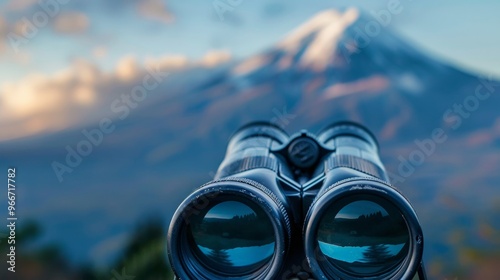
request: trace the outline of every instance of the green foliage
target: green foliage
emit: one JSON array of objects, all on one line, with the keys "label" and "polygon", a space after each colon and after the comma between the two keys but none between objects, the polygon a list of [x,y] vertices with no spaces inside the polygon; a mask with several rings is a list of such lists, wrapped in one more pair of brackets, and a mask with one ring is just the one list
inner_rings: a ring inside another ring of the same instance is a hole
[{"label": "green foliage", "polygon": [[[25,223],[17,230],[16,239],[16,249],[17,247],[16,262],[24,268],[17,272],[18,279],[47,279],[90,280],[94,279],[103,280],[123,279],[148,280],[170,280],[174,278],[166,257],[166,246],[165,241],[166,235],[161,218],[152,218],[142,223],[138,224],[128,243],[124,247],[122,256],[109,268],[97,270],[94,264],[88,264],[72,267],[67,261],[59,244],[50,244],[34,247],[31,243],[37,240],[43,230],[38,223],[31,221]],[[4,252],[7,247],[7,233],[0,233],[0,247]],[[4,275],[0,272],[0,279],[4,279]],[[1,261],[6,261],[3,256]]]},{"label": "green foliage", "polygon": [[168,264],[165,252],[166,250],[166,234],[161,219],[157,218],[152,218],[138,225],[128,244],[125,248],[123,256],[117,262],[114,266],[116,271],[120,272],[124,271],[128,275],[133,276],[137,279],[145,280],[152,279],[173,279],[173,274]]}]

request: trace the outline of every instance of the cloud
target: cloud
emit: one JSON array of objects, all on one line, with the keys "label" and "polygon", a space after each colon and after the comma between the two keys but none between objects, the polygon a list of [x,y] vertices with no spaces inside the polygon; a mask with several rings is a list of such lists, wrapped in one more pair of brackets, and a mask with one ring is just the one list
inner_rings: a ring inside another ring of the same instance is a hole
[{"label": "cloud", "polygon": [[190,61],[188,57],[184,55],[169,55],[163,57],[157,58],[151,59],[153,58],[147,58],[145,61],[145,66],[147,66],[151,67],[155,65],[159,65],[157,66],[161,68],[176,69],[184,69],[190,66],[191,66],[192,61]]},{"label": "cloud", "polygon": [[[115,15],[127,13],[132,9],[141,18],[151,19],[163,23],[170,23],[174,21],[174,16],[163,0],[120,0],[98,1],[56,1],[20,0],[10,0],[9,2],[0,6],[0,54],[4,53],[8,42],[8,34],[11,33],[25,38],[28,33],[33,33],[33,31],[26,32],[27,25],[36,26],[28,28],[39,30],[45,28],[51,28],[58,33],[68,35],[83,34],[88,30],[91,21],[89,15],[95,20],[109,17],[109,11]],[[30,40],[32,36],[28,36]]]},{"label": "cloud", "polygon": [[140,71],[139,69],[139,65],[135,57],[131,55],[127,56],[126,56],[119,61],[116,67],[115,72],[118,79],[125,82],[127,81],[131,81],[137,77]]},{"label": "cloud", "polygon": [[168,10],[165,4],[162,0],[144,0],[142,1],[138,1],[137,5],[137,9],[138,13],[144,17],[159,21],[165,23],[169,23],[173,22],[174,18],[173,14]]},{"label": "cloud", "polygon": [[89,21],[88,17],[84,13],[78,12],[72,12],[62,12],[59,16],[55,17],[53,23],[53,27],[55,31],[60,33],[67,34],[81,34],[88,30],[89,25]]},{"label": "cloud", "polygon": [[212,67],[228,61],[232,58],[230,52],[223,50],[213,50],[215,51],[210,51],[206,53],[203,57],[200,62],[201,65],[205,67]]},{"label": "cloud", "polygon": [[0,54],[4,52],[7,45],[5,39],[7,36],[9,32],[9,26],[7,21],[2,17],[0,17]]},{"label": "cloud", "polygon": [[[23,46],[40,34],[39,31],[45,28],[51,28],[58,33],[68,35],[77,35],[84,34],[88,29],[90,25],[90,21],[85,13],[73,11],[62,11],[51,17],[42,10],[37,12],[31,13],[25,12],[7,16],[0,15],[0,55],[4,55],[9,59],[17,61],[21,60],[25,60],[25,54],[19,54],[23,52]],[[44,15],[46,20],[43,24],[39,24],[33,17],[34,14]]]},{"label": "cloud", "polygon": [[75,60],[69,67],[51,75],[31,74],[18,81],[5,83],[0,86],[0,140],[13,139],[43,133],[58,131],[72,126],[85,124],[110,115],[110,103],[123,94],[130,94],[135,86],[142,83],[143,79],[154,69],[163,72],[177,72],[200,65],[207,67],[213,67],[219,62],[225,62],[230,56],[226,51],[210,51],[201,61],[191,61],[187,57],[179,55],[169,55],[157,58],[149,58],[142,62],[138,61],[134,56],[124,56],[111,71],[104,71],[94,64],[84,60]]},{"label": "cloud", "polygon": [[21,11],[33,6],[34,5],[39,1],[37,0],[10,0],[6,5],[7,10],[10,11]]},{"label": "cloud", "polygon": [[15,37],[17,41],[28,41],[38,34],[39,30],[46,28],[51,28],[55,31],[62,34],[82,34],[88,29],[90,21],[85,11],[85,7],[75,6],[73,2],[63,3],[56,1],[51,2],[31,0],[25,0],[17,1],[10,2],[2,8],[3,12],[0,16],[0,32],[1,38],[0,45],[4,45],[10,41]]},{"label": "cloud", "polygon": [[[7,53],[11,48],[11,44],[15,41],[17,41],[19,36],[22,37],[24,33],[27,29],[27,22],[23,20],[11,21],[7,20],[7,18],[0,15],[0,55]],[[14,53],[12,50],[6,58],[11,60],[24,62],[26,59],[26,54],[19,51]]]},{"label": "cloud", "polygon": [[238,75],[244,75],[249,73],[271,62],[271,58],[270,56],[262,55],[258,55],[249,58],[240,63],[232,70],[233,74]]},{"label": "cloud", "polygon": [[92,54],[95,57],[93,58],[99,59],[103,58],[107,56],[108,52],[107,48],[103,46],[98,46],[94,48],[93,47]]},{"label": "cloud", "polygon": [[50,131],[62,129],[76,122],[83,117],[89,106],[93,105],[97,98],[96,87],[100,72],[95,66],[83,61],[77,61],[69,68],[59,72],[52,76],[46,76],[38,74],[33,74],[16,83],[6,83],[0,87],[0,125],[2,129],[0,139],[16,138],[45,131]]},{"label": "cloud", "polygon": [[[71,66],[50,76],[38,74],[32,74],[17,82],[3,84],[0,88],[0,126],[2,130],[0,134],[0,140],[11,139],[39,133],[57,131],[79,123],[91,120],[93,111],[102,108],[103,104],[113,95],[114,88],[121,84],[120,73],[130,71],[129,69],[120,69],[128,66],[124,63],[120,64],[116,72],[104,73],[95,65],[83,60],[78,60],[73,62]],[[127,79],[133,79],[129,75]]]}]

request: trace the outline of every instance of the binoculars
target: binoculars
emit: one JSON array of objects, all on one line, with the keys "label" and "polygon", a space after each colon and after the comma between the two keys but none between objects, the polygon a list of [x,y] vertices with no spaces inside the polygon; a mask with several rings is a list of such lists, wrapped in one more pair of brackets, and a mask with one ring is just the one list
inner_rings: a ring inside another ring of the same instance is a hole
[{"label": "binoculars", "polygon": [[241,127],[230,139],[225,157],[212,181],[203,185],[184,200],[173,215],[168,232],[167,247],[169,260],[177,279],[414,279],[426,279],[422,258],[423,250],[423,234],[416,214],[409,202],[397,189],[390,185],[388,176],[378,154],[378,144],[374,136],[363,126],[350,122],[335,123],[315,135],[304,130],[290,137],[283,129],[270,123],[258,122]]}]

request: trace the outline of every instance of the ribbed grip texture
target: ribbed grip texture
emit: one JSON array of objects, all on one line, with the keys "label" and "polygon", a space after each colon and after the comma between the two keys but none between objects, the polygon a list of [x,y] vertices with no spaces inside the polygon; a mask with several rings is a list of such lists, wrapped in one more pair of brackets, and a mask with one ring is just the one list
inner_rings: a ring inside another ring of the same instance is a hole
[{"label": "ribbed grip texture", "polygon": [[241,172],[257,168],[264,168],[269,169],[276,172],[278,171],[278,164],[277,160],[268,156],[254,156],[252,157],[247,157],[239,159],[224,166],[218,173],[218,178],[222,178],[228,176]]},{"label": "ribbed grip texture", "polygon": [[337,167],[347,167],[367,174],[383,180],[387,179],[385,171],[375,164],[367,160],[351,155],[339,154],[341,155],[334,155],[328,158],[328,159],[325,163],[325,173],[326,173]]}]

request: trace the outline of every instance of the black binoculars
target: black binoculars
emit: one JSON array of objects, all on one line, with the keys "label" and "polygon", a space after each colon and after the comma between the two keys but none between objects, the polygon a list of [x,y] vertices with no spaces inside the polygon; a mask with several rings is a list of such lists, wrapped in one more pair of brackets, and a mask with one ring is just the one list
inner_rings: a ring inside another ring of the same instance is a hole
[{"label": "black binoculars", "polygon": [[184,279],[412,279],[417,276],[421,279],[426,279],[422,258],[423,250],[423,234],[416,214],[409,202],[397,189],[390,185],[388,176],[378,154],[378,144],[372,134],[361,125],[350,122],[335,123],[323,130],[316,136],[306,131],[302,131],[290,137],[284,130],[272,124],[258,122],[244,126],[233,135],[229,143],[225,157],[218,170],[214,180],[200,187],[183,201],[173,216],[168,233],[167,246],[169,260],[177,278]]}]

